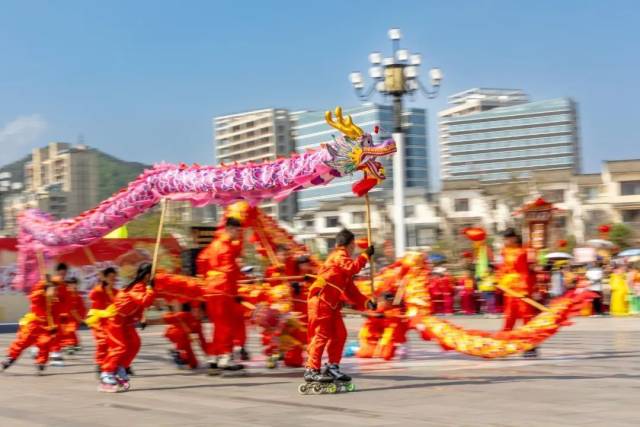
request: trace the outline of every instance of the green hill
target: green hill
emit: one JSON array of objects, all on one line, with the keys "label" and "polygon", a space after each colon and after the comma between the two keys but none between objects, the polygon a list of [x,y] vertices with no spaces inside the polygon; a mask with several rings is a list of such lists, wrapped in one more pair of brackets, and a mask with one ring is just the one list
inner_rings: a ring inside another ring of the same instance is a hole
[{"label": "green hill", "polygon": [[138,162],[129,162],[121,160],[95,149],[98,157],[98,200],[102,201],[106,199],[135,179],[149,166]]}]

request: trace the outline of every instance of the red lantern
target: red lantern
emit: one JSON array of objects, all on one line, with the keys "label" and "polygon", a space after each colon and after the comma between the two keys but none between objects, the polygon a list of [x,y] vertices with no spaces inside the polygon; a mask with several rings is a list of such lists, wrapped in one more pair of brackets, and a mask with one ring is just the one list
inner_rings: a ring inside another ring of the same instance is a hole
[{"label": "red lantern", "polygon": [[467,227],[462,230],[462,234],[466,236],[469,240],[477,242],[484,241],[486,238],[486,232],[483,228],[479,227]]},{"label": "red lantern", "polygon": [[467,259],[471,259],[473,257],[473,253],[470,251],[464,251],[462,254],[463,258]]},{"label": "red lantern", "polygon": [[356,239],[356,246],[361,249],[366,249],[369,245],[368,239],[366,238],[358,238],[360,239]]},{"label": "red lantern", "polygon": [[560,248],[566,248],[568,244],[567,240],[561,239],[557,241],[557,247]]},{"label": "red lantern", "polygon": [[603,224],[598,227],[599,232],[605,234],[609,233],[611,229],[610,225],[606,224]]}]

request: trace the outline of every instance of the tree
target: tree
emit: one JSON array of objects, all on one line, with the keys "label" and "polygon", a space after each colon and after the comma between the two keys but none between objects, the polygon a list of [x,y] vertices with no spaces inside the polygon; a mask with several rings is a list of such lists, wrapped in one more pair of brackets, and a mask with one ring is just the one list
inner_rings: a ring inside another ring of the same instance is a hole
[{"label": "tree", "polygon": [[623,223],[617,223],[613,224],[609,233],[609,238],[616,246],[622,250],[630,247],[632,242],[633,234],[633,230],[627,225]]}]

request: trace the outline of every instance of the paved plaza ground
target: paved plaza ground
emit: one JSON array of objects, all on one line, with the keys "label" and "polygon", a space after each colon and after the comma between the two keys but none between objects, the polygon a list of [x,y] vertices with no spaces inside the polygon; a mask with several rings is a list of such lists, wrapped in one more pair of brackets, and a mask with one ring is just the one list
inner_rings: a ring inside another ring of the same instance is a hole
[{"label": "paved plaza ground", "polygon": [[[169,347],[159,326],[142,331],[143,348],[136,361],[132,392],[116,394],[97,393],[92,360],[92,342],[87,332],[81,333],[86,350],[69,358],[65,368],[49,368],[46,376],[38,378],[27,354],[17,364],[0,376],[0,426],[181,426],[299,426],[303,425],[358,426],[424,425],[429,426],[634,426],[640,425],[640,318],[581,318],[571,327],[563,330],[544,345],[539,359],[534,360],[517,357],[499,360],[483,360],[441,351],[435,344],[422,341],[413,333],[408,360],[389,362],[348,358],[343,361],[344,370],[354,374],[358,392],[337,395],[301,396],[297,392],[302,370],[288,369],[267,370],[259,353],[257,336],[252,334],[250,348],[258,360],[251,362],[248,376],[241,378],[209,377],[200,372],[177,371],[169,362],[167,351]],[[496,329],[499,320],[455,317],[452,321],[477,329]],[[348,321],[351,337],[355,338],[360,319],[352,318]],[[0,334],[0,347],[5,348],[13,338],[13,334]]]}]

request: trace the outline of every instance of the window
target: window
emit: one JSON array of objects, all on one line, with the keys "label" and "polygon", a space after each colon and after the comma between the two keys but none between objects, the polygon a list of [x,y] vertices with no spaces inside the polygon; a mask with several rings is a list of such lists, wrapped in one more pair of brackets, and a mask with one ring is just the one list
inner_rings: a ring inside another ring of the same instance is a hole
[{"label": "window", "polygon": [[405,218],[410,218],[415,216],[415,206],[405,206]]},{"label": "window", "polygon": [[354,224],[363,224],[365,221],[365,213],[363,212],[353,212],[351,216],[352,216],[352,221],[350,221]]},{"label": "window", "polygon": [[621,195],[640,195],[640,180],[635,180],[633,181],[623,181],[620,183],[621,189]]},{"label": "window", "polygon": [[312,219],[310,220],[306,220],[304,221],[304,225],[306,228],[313,229],[314,225],[314,220]]},{"label": "window", "polygon": [[436,239],[435,233],[434,229],[428,228],[417,229],[417,246],[427,246],[434,243]]},{"label": "window", "polygon": [[548,202],[555,203],[563,202],[564,200],[564,190],[559,189],[561,190],[545,190],[541,192],[541,195],[543,199],[544,199]]},{"label": "window", "polygon": [[325,217],[325,227],[330,228],[335,228],[339,226],[339,218],[336,216],[327,216],[329,217]]},{"label": "window", "polygon": [[562,217],[558,217],[553,220],[553,226],[556,228],[565,228],[566,226],[566,218]]},{"label": "window", "polygon": [[469,211],[469,199],[463,198],[465,199],[455,199],[454,202],[454,210],[457,212],[465,212]]},{"label": "window", "polygon": [[599,191],[598,187],[583,187],[581,191],[582,195],[585,200],[589,200],[597,198],[599,195]]},{"label": "window", "polygon": [[628,223],[640,223],[640,209],[635,209],[631,210],[623,210],[622,212],[622,216],[623,222]]},{"label": "window", "polygon": [[333,249],[335,247],[336,243],[336,239],[334,238],[328,238],[326,239],[327,247],[327,251],[329,251]]}]

